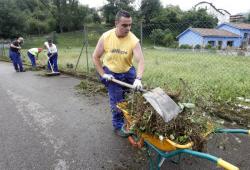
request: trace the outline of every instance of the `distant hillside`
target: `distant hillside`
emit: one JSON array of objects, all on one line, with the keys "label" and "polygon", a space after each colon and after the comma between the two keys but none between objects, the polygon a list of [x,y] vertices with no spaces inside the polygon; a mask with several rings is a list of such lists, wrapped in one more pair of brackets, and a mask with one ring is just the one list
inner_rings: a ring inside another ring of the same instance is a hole
[{"label": "distant hillside", "polygon": [[[23,47],[23,48],[42,47],[45,41],[49,38],[51,38],[55,40],[55,44],[59,47],[64,47],[68,48],[75,47],[82,47],[85,38],[84,31],[83,29],[82,31],[78,31],[62,33],[52,33],[44,35],[37,36],[24,36],[25,40]],[[87,30],[88,34],[88,43],[91,47],[92,46],[96,45],[97,42],[102,33],[108,30],[110,28],[108,28],[103,25],[90,25]]]}]

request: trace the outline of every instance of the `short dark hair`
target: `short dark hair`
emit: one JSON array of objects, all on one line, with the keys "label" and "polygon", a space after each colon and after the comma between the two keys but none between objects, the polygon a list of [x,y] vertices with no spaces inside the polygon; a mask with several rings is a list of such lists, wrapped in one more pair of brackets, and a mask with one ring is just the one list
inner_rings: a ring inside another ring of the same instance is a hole
[{"label": "short dark hair", "polygon": [[48,43],[52,43],[53,42],[52,39],[48,39]]},{"label": "short dark hair", "polygon": [[130,13],[124,10],[119,10],[116,15],[115,20],[118,21],[121,17],[130,18],[131,17]]}]

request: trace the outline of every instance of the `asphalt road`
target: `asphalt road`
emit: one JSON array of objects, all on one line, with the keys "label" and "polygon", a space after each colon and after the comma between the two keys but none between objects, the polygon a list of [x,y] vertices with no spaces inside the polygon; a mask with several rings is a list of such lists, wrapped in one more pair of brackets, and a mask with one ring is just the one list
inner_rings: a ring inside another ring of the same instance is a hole
[{"label": "asphalt road", "polygon": [[[111,116],[107,97],[98,95],[90,97],[78,94],[73,87],[81,81],[66,75],[62,75],[55,77],[44,77],[39,75],[39,72],[32,72],[16,73],[10,63],[0,62],[0,170],[54,170],[107,169],[149,169],[148,162],[145,156],[145,152],[134,148],[128,143],[127,139],[120,138],[113,133],[111,123]],[[249,143],[250,139],[248,135],[214,135],[208,144],[208,152],[224,159],[243,169],[250,169],[250,147]],[[181,169],[185,170],[190,169],[220,169],[209,161],[185,155],[182,159],[181,163],[177,165],[166,160],[161,169]]]}]

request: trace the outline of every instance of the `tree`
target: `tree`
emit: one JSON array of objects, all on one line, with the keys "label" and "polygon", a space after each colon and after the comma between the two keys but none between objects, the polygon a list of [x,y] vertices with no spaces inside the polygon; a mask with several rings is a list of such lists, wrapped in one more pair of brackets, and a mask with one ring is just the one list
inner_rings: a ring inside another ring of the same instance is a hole
[{"label": "tree", "polygon": [[141,1],[140,14],[141,18],[144,19],[144,20],[146,24],[150,23],[151,19],[152,19],[159,15],[159,11],[161,11],[162,7],[160,0],[143,0]]},{"label": "tree", "polygon": [[250,23],[250,11],[248,15],[247,23]]},{"label": "tree", "polygon": [[[14,2],[15,1],[7,0],[1,0],[0,3],[1,8],[0,9],[0,37],[7,38],[12,38],[16,37],[21,34],[22,34],[25,29],[25,16],[23,12],[19,10]],[[19,13],[18,14],[18,15],[15,14]]]},{"label": "tree", "polygon": [[180,6],[173,6],[171,5],[164,8],[159,11],[157,16],[151,19],[151,22],[154,23],[161,23],[161,25],[165,25],[164,26],[175,23],[179,23],[181,20],[181,16],[182,18],[183,13],[179,7]]},{"label": "tree", "polygon": [[162,43],[160,41],[163,39],[164,35],[164,31],[161,29],[154,29],[151,34],[150,37],[153,41],[155,46],[156,45],[158,44],[158,45]]},{"label": "tree", "polygon": [[134,0],[106,0],[109,2],[105,5],[104,5],[102,9],[103,13],[103,17],[105,18],[105,22],[110,25],[114,25],[115,17],[116,13],[120,10],[122,9],[127,11],[133,14],[134,10],[134,9],[132,5],[134,2]]},{"label": "tree", "polygon": [[176,36],[179,34],[179,30],[178,32],[180,26],[182,15],[183,17],[183,11],[178,7],[180,6],[174,6],[170,5],[160,10],[158,15],[152,19],[151,18],[151,23],[152,27],[165,30],[166,29],[168,29],[172,31],[172,35]]},{"label": "tree", "polygon": [[93,17],[92,15],[93,19],[94,24],[95,23],[99,23],[100,25],[101,21],[101,18],[98,13],[96,9],[92,9],[92,11]]},{"label": "tree", "polygon": [[171,46],[174,42],[174,40],[175,40],[171,30],[167,29],[166,30],[158,29],[154,29],[151,33],[150,37],[151,39],[152,41],[153,39],[154,45],[162,45],[167,47]]},{"label": "tree", "polygon": [[184,12],[184,14],[182,18],[182,23],[186,25],[186,29],[188,27],[205,28],[213,28],[217,25],[218,21],[218,19],[217,18],[213,16],[208,14],[206,9],[202,9],[202,8],[197,10],[193,9],[186,12]]}]

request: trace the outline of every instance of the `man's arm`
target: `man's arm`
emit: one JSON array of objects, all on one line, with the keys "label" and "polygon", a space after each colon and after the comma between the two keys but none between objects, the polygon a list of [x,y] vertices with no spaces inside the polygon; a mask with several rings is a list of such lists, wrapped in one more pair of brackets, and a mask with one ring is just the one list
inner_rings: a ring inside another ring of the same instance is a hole
[{"label": "man's arm", "polygon": [[18,49],[22,49],[21,48],[20,46],[17,46],[12,43],[11,42],[10,47]]},{"label": "man's arm", "polygon": [[133,50],[133,53],[136,60],[138,64],[137,76],[138,78],[142,78],[144,70],[144,59],[141,47],[139,42],[138,42]]},{"label": "man's arm", "polygon": [[102,67],[101,61],[100,59],[102,56],[104,52],[104,44],[103,39],[100,38],[97,44],[94,52],[92,58],[94,64],[98,73],[102,76],[103,76],[104,72],[105,73]]}]

